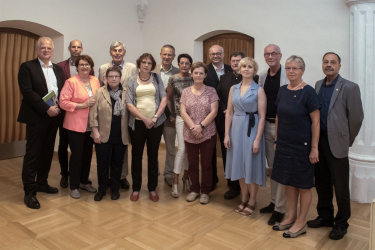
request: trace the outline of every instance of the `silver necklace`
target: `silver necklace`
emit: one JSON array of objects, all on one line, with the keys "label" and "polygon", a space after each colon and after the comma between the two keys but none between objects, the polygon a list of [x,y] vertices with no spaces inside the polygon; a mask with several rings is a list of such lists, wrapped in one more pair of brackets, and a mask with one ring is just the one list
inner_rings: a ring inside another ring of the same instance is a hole
[{"label": "silver necklace", "polygon": [[290,84],[288,84],[288,88],[291,90],[295,90],[296,89],[301,85],[303,85],[301,84],[305,81],[302,81],[299,85],[292,89],[290,89]]}]

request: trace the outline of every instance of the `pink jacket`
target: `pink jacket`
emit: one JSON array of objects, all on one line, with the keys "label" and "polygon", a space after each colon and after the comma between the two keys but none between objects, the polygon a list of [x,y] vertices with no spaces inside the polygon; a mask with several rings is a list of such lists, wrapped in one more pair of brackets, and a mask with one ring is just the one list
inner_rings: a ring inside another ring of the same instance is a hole
[{"label": "pink jacket", "polygon": [[[60,96],[60,107],[67,111],[64,118],[63,127],[69,130],[79,132],[85,132],[87,128],[89,112],[89,108],[81,109],[75,109],[78,103],[83,103],[89,99],[89,95],[86,88],[79,75],[69,78],[65,83],[61,91]],[[93,94],[95,96],[96,90],[100,88],[100,83],[98,79],[90,75],[90,83]]]}]

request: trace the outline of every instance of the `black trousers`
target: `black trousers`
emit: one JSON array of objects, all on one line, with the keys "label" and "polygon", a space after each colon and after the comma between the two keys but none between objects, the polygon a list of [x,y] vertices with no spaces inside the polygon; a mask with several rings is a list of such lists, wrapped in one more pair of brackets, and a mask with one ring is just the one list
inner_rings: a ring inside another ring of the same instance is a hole
[{"label": "black trousers", "polygon": [[[349,179],[349,162],[348,157],[342,158],[337,158],[333,156],[329,145],[328,136],[324,134],[321,134],[319,142],[319,161],[316,165],[315,170],[315,182],[318,198],[317,210],[319,217],[329,221],[334,221],[335,225],[346,229],[349,225],[347,222],[351,215],[350,202]],[[334,186],[338,210],[336,217],[334,217],[333,194],[333,188]]]},{"label": "black trousers", "polygon": [[32,193],[36,194],[36,190],[37,186],[44,186],[48,185],[47,179],[50,171],[53,156],[55,140],[58,127],[61,118],[60,116],[50,117],[46,115],[41,121],[36,124],[27,124],[26,129],[26,153],[24,157],[22,173],[22,180],[23,182],[25,195],[28,195]]},{"label": "black trousers", "polygon": [[[218,129],[218,132],[220,143],[222,154],[223,163],[224,169],[224,173],[225,175],[226,164],[226,160],[227,150],[224,145],[224,143],[225,133],[221,132]],[[240,190],[240,187],[239,180],[232,181],[229,179],[227,179],[228,185],[231,188],[238,190]]]},{"label": "black trousers", "polygon": [[214,150],[212,158],[212,184],[215,184],[219,182],[219,180],[217,174],[217,159],[216,148],[216,144],[215,142]]},{"label": "black trousers", "polygon": [[155,128],[147,129],[143,121],[139,120],[135,120],[135,128],[134,132],[130,127],[129,129],[132,145],[132,161],[131,165],[133,185],[132,186],[134,192],[139,192],[141,188],[142,180],[142,163],[144,146],[147,141],[148,170],[148,188],[149,192],[155,191],[158,183],[158,152],[162,134],[163,134],[163,130],[164,124],[160,125]]},{"label": "black trousers", "polygon": [[68,160],[68,148],[69,144],[68,135],[68,131],[63,126],[63,120],[62,120],[59,125],[59,137],[58,156],[59,162],[61,170],[60,174],[64,176],[68,176],[69,174],[68,165],[69,167]]},{"label": "black trousers", "polygon": [[82,132],[84,133],[68,130],[68,137],[70,145],[71,153],[69,164],[70,168],[70,190],[79,189],[80,183],[84,184],[88,184],[88,178],[90,170],[91,165],[92,153],[94,141],[90,136],[91,132]]},{"label": "black trousers", "polygon": [[110,172],[111,184],[111,191],[118,191],[120,186],[120,180],[124,158],[125,152],[127,148],[127,145],[119,144],[102,143],[100,144],[95,144],[96,155],[97,161],[97,172],[99,187],[99,192],[106,190],[108,185],[108,177]]}]

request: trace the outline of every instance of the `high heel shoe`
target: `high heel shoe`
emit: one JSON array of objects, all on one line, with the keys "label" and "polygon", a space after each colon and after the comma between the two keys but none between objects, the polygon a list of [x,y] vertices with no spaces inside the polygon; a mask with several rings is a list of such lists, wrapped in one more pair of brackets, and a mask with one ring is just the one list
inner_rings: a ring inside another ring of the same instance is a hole
[{"label": "high heel shoe", "polygon": [[179,197],[178,190],[178,184],[172,184],[172,188],[171,195],[172,197],[177,198]]},{"label": "high heel shoe", "polygon": [[191,192],[190,191],[191,184],[190,179],[188,176],[186,179],[183,175],[182,179],[183,183],[183,187],[187,192]]}]

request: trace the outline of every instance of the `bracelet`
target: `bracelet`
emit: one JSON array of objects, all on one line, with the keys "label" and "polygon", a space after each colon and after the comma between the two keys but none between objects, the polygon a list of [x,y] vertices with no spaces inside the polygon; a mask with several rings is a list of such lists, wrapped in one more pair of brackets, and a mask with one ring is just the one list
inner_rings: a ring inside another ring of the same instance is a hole
[{"label": "bracelet", "polygon": [[200,123],[201,128],[204,129],[206,127]]}]

